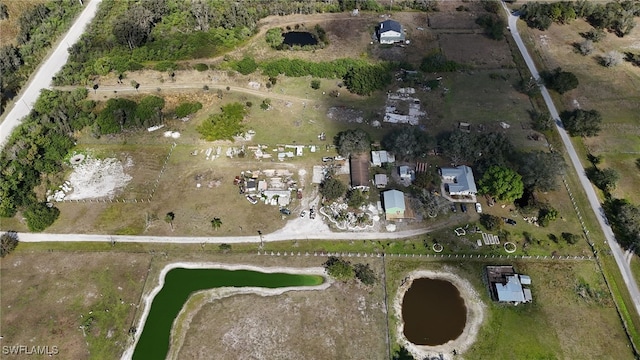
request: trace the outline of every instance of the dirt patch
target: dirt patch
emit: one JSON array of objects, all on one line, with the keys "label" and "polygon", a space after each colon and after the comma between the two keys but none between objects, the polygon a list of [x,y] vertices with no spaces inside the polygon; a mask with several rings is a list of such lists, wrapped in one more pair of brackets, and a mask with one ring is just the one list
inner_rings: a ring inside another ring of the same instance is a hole
[{"label": "dirt patch", "polygon": [[72,200],[78,200],[94,198],[107,198],[112,199],[117,191],[125,187],[132,177],[125,172],[125,167],[128,168],[134,166],[132,159],[124,164],[118,160],[113,158],[102,159],[86,158],[82,163],[74,167],[73,171],[69,177],[69,186],[71,190],[65,197],[65,199]]},{"label": "dirt patch", "polygon": [[483,35],[473,34],[439,34],[439,43],[447,59],[455,61],[459,63],[470,64],[476,67],[485,68],[497,68],[514,66],[509,46],[505,41],[498,41],[492,40]]},{"label": "dirt patch", "polygon": [[[147,254],[112,253],[39,252],[29,253],[17,252],[2,260],[0,271],[2,318],[2,345],[21,345],[58,347],[58,357],[66,359],[110,358],[121,352],[141,294],[141,285],[145,280],[150,258]],[[92,315],[94,319],[89,327],[81,328]],[[87,345],[90,337],[95,340],[95,347]],[[19,357],[2,357],[8,359]]]},{"label": "dirt patch", "polygon": [[[393,302],[393,308],[396,315],[398,341],[406,348],[417,358],[427,358],[436,354],[442,354],[447,359],[453,359],[450,354],[454,351],[463,353],[475,342],[477,333],[484,318],[485,306],[482,302],[471,284],[453,272],[448,272],[445,267],[445,271],[415,270],[407,276],[403,285],[399,287]],[[404,294],[411,286],[413,280],[419,278],[428,278],[445,280],[451,282],[458,288],[467,308],[467,319],[465,327],[462,334],[456,339],[441,345],[433,346],[416,345],[408,341],[405,337],[403,331],[402,307],[401,305]]]},{"label": "dirt patch", "polygon": [[385,314],[379,285],[376,289],[365,288],[355,283],[335,283],[323,291],[304,291],[288,292],[277,296],[241,295],[223,298],[207,304],[193,317],[178,358],[201,358],[213,353],[220,359],[250,358],[255,359],[298,359],[307,358],[330,359],[385,359]]}]

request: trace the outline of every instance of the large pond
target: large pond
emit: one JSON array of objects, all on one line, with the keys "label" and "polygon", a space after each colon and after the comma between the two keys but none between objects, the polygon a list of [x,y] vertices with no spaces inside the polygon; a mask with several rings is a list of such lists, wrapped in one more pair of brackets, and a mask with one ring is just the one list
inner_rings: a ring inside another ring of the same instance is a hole
[{"label": "large pond", "polygon": [[169,348],[171,328],[175,319],[191,294],[197,291],[221,287],[254,287],[273,288],[303,286],[313,286],[322,284],[324,280],[323,276],[313,275],[302,275],[282,273],[266,273],[244,270],[204,269],[194,269],[176,268],[168,272],[165,277],[164,285],[154,298],[140,337],[133,354],[133,359],[165,359]]},{"label": "large pond", "polygon": [[466,322],[467,310],[464,301],[455,285],[445,280],[426,278],[418,278],[413,281],[410,288],[405,293],[402,304],[402,315],[404,323],[404,336],[411,342],[417,345],[427,345],[432,346],[444,344],[459,337],[463,332]]},{"label": "large pond", "polygon": [[291,31],[293,32],[288,32],[284,34],[284,39],[283,43],[290,46],[294,46],[296,45],[300,46],[313,45],[317,45],[318,41],[311,33],[307,32],[303,32]]}]

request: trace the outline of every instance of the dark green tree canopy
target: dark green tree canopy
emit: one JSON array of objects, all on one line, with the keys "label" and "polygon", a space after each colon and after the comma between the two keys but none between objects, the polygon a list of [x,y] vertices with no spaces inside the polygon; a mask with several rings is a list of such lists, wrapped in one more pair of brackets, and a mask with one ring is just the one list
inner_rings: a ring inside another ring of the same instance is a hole
[{"label": "dark green tree canopy", "polygon": [[565,127],[571,136],[587,136],[585,137],[597,136],[600,130],[603,119],[600,113],[596,110],[588,110],[576,109],[572,111],[563,111],[560,116]]},{"label": "dark green tree canopy", "polygon": [[385,136],[382,141],[383,147],[391,152],[401,160],[410,160],[426,156],[428,151],[435,146],[435,139],[428,135],[427,133],[416,127],[409,127],[397,128]]},{"label": "dark green tree canopy", "polygon": [[522,180],[525,187],[530,190],[549,191],[556,189],[559,175],[564,174],[566,166],[562,157],[559,153],[550,153],[539,151],[530,152],[522,154],[519,160],[519,172],[522,176]]},{"label": "dark green tree canopy", "polygon": [[197,131],[208,141],[223,140],[233,140],[233,136],[239,135],[243,128],[242,121],[245,116],[247,111],[243,104],[235,102],[225,105],[221,107],[222,112],[217,114],[213,114],[200,125],[197,127]]},{"label": "dark green tree canopy", "polygon": [[13,251],[17,246],[19,242],[18,238],[17,233],[13,232],[4,232],[0,237],[0,258],[4,257]]},{"label": "dark green tree canopy", "polygon": [[498,199],[504,201],[513,201],[522,197],[524,190],[524,186],[521,176],[513,170],[505,167],[493,166],[485,173],[478,183],[478,189],[481,194],[486,194],[494,196]]},{"label": "dark green tree canopy", "polygon": [[361,129],[352,129],[344,131],[337,134],[334,139],[334,144],[336,145],[338,153],[342,156],[347,157],[357,154],[369,152],[370,150],[371,142],[370,135],[365,131]]},{"label": "dark green tree canopy", "polygon": [[544,71],[540,73],[542,79],[547,87],[561,94],[578,87],[579,83],[578,79],[573,73],[564,71],[559,67],[554,70],[550,72],[548,71]]},{"label": "dark green tree canopy", "polygon": [[328,274],[337,280],[343,281],[347,281],[353,279],[355,275],[355,272],[350,262],[340,258],[334,256],[330,256],[327,261],[323,264]]},{"label": "dark green tree canopy", "polygon": [[338,179],[332,177],[327,179],[326,179],[321,183],[320,187],[320,191],[323,196],[329,201],[337,199],[343,196],[347,189],[346,185]]}]

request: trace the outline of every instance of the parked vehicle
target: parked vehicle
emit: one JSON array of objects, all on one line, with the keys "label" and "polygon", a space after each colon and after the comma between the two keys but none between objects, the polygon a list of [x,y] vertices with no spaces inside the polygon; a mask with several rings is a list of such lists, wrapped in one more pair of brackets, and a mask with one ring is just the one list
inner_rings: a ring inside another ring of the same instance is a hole
[{"label": "parked vehicle", "polygon": [[291,211],[289,209],[285,208],[281,208],[280,211],[281,214],[286,215],[290,215],[291,213]]},{"label": "parked vehicle", "polygon": [[252,204],[254,204],[254,205],[258,203],[258,199],[253,196],[250,195],[246,195],[246,199]]},{"label": "parked vehicle", "polygon": [[324,162],[329,162],[334,160],[334,158],[332,157],[323,157],[322,160]]},{"label": "parked vehicle", "polygon": [[466,204],[462,203],[461,202],[460,207],[462,212],[465,213],[467,212],[467,208]]},{"label": "parked vehicle", "polygon": [[480,203],[475,203],[475,209],[477,213],[482,213],[482,208]]},{"label": "parked vehicle", "polygon": [[306,215],[306,211],[302,211],[300,215],[301,218],[304,218]]},{"label": "parked vehicle", "polygon": [[455,203],[451,204],[451,208],[450,206],[452,212],[455,213],[457,212],[457,209]]},{"label": "parked vehicle", "polygon": [[315,219],[316,214],[315,211],[314,207],[311,207],[309,211],[309,215],[310,219]]},{"label": "parked vehicle", "polygon": [[516,226],[515,225],[518,223],[514,220],[509,218],[502,217],[504,218],[502,218],[504,222],[510,225]]}]

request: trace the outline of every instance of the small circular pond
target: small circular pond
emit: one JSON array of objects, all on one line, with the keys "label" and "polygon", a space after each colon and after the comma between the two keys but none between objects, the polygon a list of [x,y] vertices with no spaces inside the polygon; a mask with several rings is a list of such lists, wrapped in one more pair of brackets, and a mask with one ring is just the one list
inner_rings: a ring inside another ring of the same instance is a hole
[{"label": "small circular pond", "polygon": [[284,38],[283,43],[286,45],[292,46],[299,45],[297,46],[318,45],[318,40],[311,33],[307,32],[291,31],[293,32],[288,32],[284,34]]},{"label": "small circular pond", "polygon": [[451,340],[457,339],[462,333],[466,325],[467,309],[458,289],[454,284],[446,280],[426,278],[418,278],[413,281],[410,288],[405,292],[402,304],[402,315],[404,323],[404,334],[407,340],[417,345],[427,345],[432,346],[444,344]]}]

